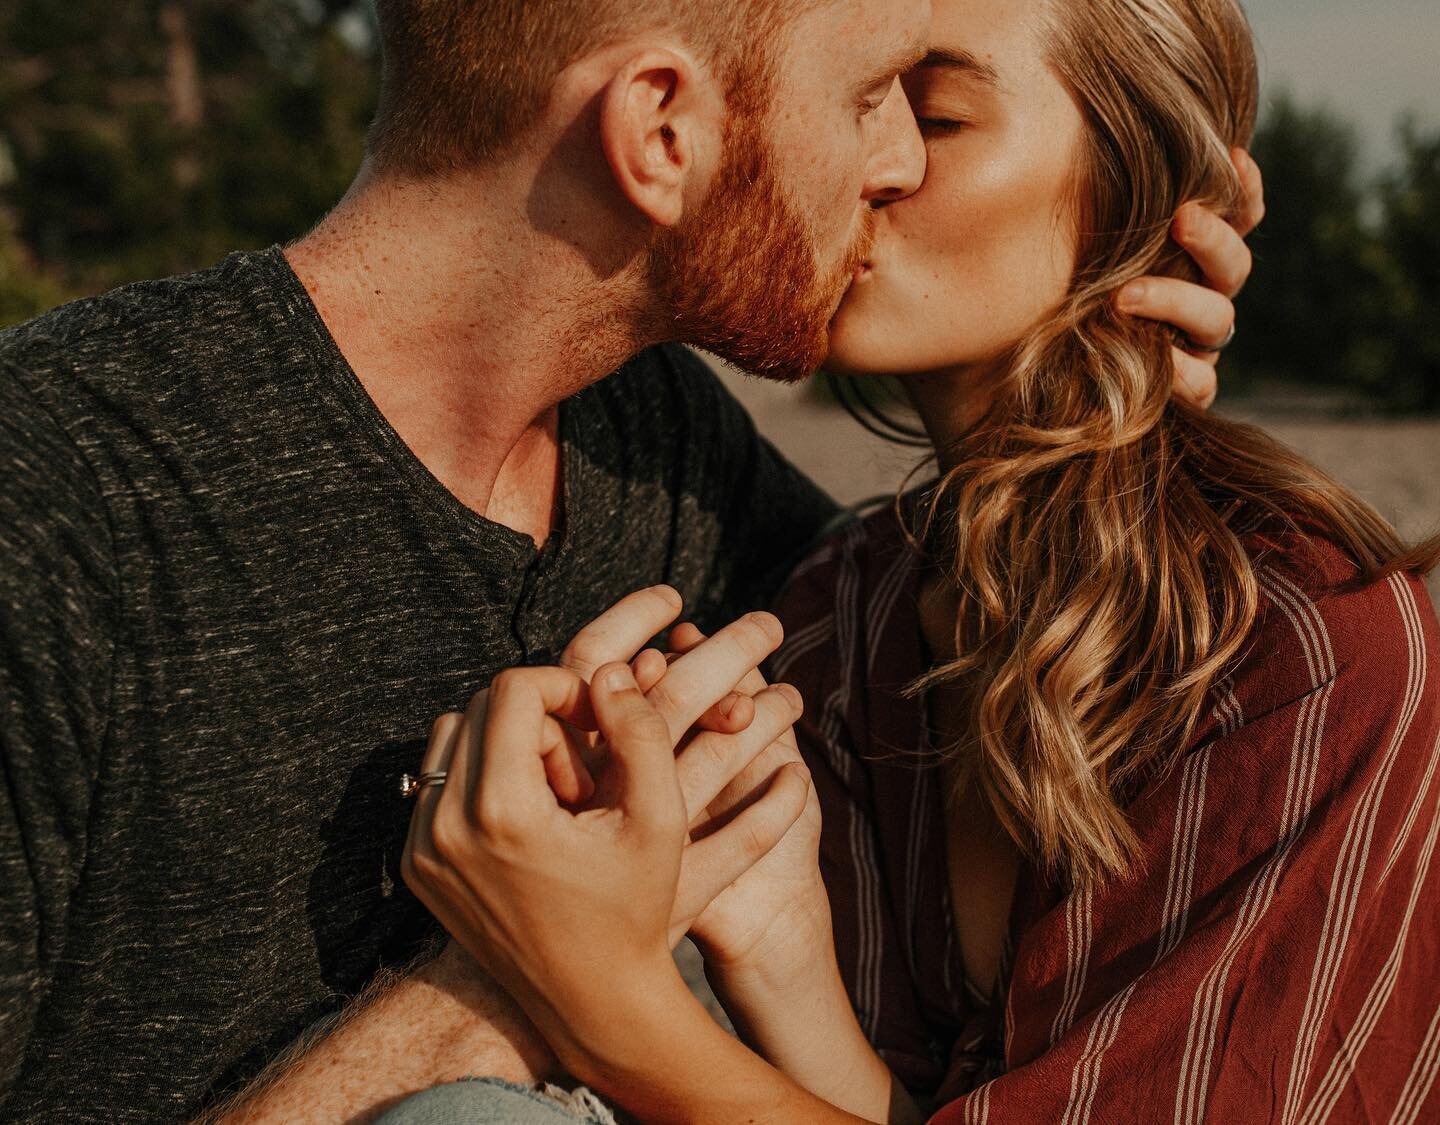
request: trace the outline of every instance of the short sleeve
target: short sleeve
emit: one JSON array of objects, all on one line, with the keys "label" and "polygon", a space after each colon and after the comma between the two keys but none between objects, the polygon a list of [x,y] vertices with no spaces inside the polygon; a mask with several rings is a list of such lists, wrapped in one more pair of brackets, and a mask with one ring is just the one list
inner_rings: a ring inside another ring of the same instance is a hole
[{"label": "short sleeve", "polygon": [[25,383],[23,374],[0,360],[0,602],[0,702],[6,721],[0,725],[0,760],[6,785],[0,797],[0,1026],[0,1099],[16,1080],[39,1003],[63,943],[67,911],[84,858],[91,789],[105,735],[111,686],[116,580],[105,505],[96,480],[73,442],[54,422]]},{"label": "short sleeve", "polygon": [[1411,1106],[1410,1120],[1435,1119],[1434,1068],[1440,1007],[1432,969],[1440,943],[1440,873],[1432,864],[1439,825],[1440,702],[1435,618],[1420,582],[1397,576],[1355,593],[1321,597],[1281,573],[1261,569],[1271,609],[1241,670],[1218,685],[1206,735],[1129,808],[1146,858],[1134,877],[1099,889],[1058,896],[1023,933],[1008,994],[1006,1073],[975,1090],[951,1089],[937,1125],[983,1121],[1298,1121],[1390,1119],[1390,1110]]}]

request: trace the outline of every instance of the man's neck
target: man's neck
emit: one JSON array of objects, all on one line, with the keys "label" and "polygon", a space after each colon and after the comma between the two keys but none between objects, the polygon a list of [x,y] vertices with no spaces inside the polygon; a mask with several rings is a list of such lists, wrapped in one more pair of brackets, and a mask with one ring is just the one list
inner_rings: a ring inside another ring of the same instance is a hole
[{"label": "man's neck", "polygon": [[467,507],[543,541],[550,528],[558,480],[557,403],[609,374],[650,341],[639,337],[627,275],[597,280],[565,244],[537,234],[525,216],[523,186],[495,181],[504,171],[433,184],[396,181],[363,173],[335,211],[285,253],[338,346],[376,405],[421,462]]}]

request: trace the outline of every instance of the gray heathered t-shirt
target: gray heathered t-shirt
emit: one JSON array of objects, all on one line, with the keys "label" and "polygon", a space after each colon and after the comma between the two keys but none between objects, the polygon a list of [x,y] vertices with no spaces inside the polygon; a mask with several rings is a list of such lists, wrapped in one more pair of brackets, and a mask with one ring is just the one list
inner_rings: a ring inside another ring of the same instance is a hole
[{"label": "gray heathered t-shirt", "polygon": [[397,776],[417,766],[433,716],[460,707],[504,667],[552,660],[571,634],[626,591],[665,580],[679,588],[705,625],[761,604],[834,513],[833,504],[780,457],[695,355],[678,348],[653,349],[562,406],[564,515],[546,548],[463,507],[415,458],[364,393],[278,249],[235,255],[212,269],[75,303],[0,335],[0,702],[0,757],[6,782],[0,819],[0,1116],[45,1121],[181,1119],[240,1082],[303,1028],[362,987],[380,964],[403,964],[433,925],[397,877],[409,806],[397,797]]}]

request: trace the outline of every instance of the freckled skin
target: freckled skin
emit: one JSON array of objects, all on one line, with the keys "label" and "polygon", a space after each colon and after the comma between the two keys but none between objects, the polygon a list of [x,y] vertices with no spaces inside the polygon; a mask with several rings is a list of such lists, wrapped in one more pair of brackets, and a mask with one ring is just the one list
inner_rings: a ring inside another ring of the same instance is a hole
[{"label": "freckled skin", "polygon": [[930,4],[911,0],[888,0],[884,3],[853,1],[820,7],[796,20],[791,42],[810,48],[790,51],[778,76],[770,134],[778,175],[798,213],[808,218],[820,272],[828,272],[856,241],[873,196],[866,184],[883,179],[885,170],[908,164],[924,167],[915,128],[900,120],[909,112],[903,98],[891,95],[879,109],[861,116],[857,111],[855,80],[874,69],[878,43],[888,51],[904,47],[907,39],[921,47],[929,21]]},{"label": "freckled skin", "polygon": [[[971,76],[922,67],[905,78],[905,86],[927,142],[928,170],[920,191],[881,210],[872,273],[853,286],[832,325],[829,368],[856,374],[909,374],[964,371],[990,362],[1060,303],[1073,270],[1075,250],[1067,194],[1083,127],[1080,113],[1066,89],[1045,64],[1038,24],[1046,0],[940,0],[933,9],[932,46],[967,51],[996,70],[999,85],[993,88]],[[928,123],[931,118],[965,122],[958,130],[947,130]]]}]

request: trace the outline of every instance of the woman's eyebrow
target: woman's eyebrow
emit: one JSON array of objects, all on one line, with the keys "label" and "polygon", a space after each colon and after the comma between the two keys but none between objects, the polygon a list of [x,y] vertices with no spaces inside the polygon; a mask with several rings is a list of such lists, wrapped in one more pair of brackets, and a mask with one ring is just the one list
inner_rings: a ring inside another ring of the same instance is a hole
[{"label": "woman's eyebrow", "polygon": [[921,64],[926,54],[924,47],[911,46],[878,69],[861,84],[856,89],[868,90],[887,82]]},{"label": "woman's eyebrow", "polygon": [[960,71],[985,84],[995,86],[1000,83],[995,69],[964,49],[931,48],[918,64],[917,69],[931,68]]}]

